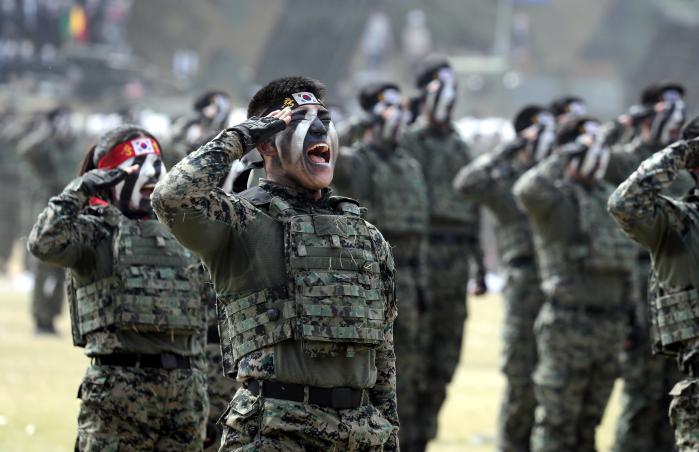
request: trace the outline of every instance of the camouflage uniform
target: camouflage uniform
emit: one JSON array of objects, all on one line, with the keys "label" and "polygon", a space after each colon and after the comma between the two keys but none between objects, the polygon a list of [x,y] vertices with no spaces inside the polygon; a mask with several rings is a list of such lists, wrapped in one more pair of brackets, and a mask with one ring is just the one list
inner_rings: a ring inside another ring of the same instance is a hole
[{"label": "camouflage uniform", "polygon": [[618,371],[618,358],[625,335],[624,324],[627,300],[625,292],[628,274],[633,264],[634,247],[618,230],[604,208],[610,190],[607,185],[599,184],[587,188],[563,175],[567,157],[554,155],[527,172],[515,184],[513,192],[526,211],[532,223],[543,291],[547,299],[535,323],[535,330],[539,360],[533,377],[537,402],[531,445],[532,451],[595,451],[595,431],[600,422]]},{"label": "camouflage uniform", "polygon": [[[36,198],[35,203],[31,203],[26,207],[32,210],[32,219],[36,214],[33,204],[38,207],[46,205],[50,196],[60,193],[65,185],[77,174],[80,158],[82,153],[81,144],[76,135],[61,139],[54,135],[49,127],[44,125],[28,135],[18,143],[18,151],[31,168],[33,175],[33,182],[41,181],[40,185],[34,183]],[[64,296],[64,288],[65,276],[62,268],[42,262],[37,262],[35,270],[35,280],[32,296],[32,314],[39,328],[53,329],[53,321],[61,312]]]},{"label": "camouflage uniform", "polygon": [[699,282],[696,272],[699,249],[694,242],[697,238],[699,215],[696,196],[693,192],[681,200],[660,194],[677,178],[682,169],[697,168],[699,162],[696,141],[680,141],[645,160],[635,172],[616,189],[609,201],[609,209],[629,236],[649,250],[653,264],[649,295],[652,342],[654,351],[676,356],[685,378],[674,386],[671,392],[673,398],[670,408],[670,421],[675,430],[675,445],[679,451],[699,451],[699,418],[696,407],[699,390],[697,348],[699,335],[696,288]]},{"label": "camouflage uniform", "polygon": [[502,402],[498,427],[499,450],[509,452],[528,451],[536,404],[532,379],[537,357],[533,325],[544,299],[539,287],[539,281],[531,233],[526,215],[518,208],[511,189],[517,180],[530,166],[519,159],[516,151],[506,147],[481,156],[460,171],[454,182],[455,187],[467,200],[482,204],[492,211],[497,220],[495,233],[500,261],[504,267],[506,279],[504,294],[506,309],[503,337],[502,370],[508,380]]},{"label": "camouflage uniform", "polygon": [[163,154],[165,159],[166,168],[171,168],[187,155],[195,151],[202,145],[206,143],[218,134],[221,129],[219,125],[199,115],[193,115],[181,118],[173,124],[173,133],[169,144],[166,148],[168,152]]},{"label": "camouflage uniform", "polygon": [[402,450],[411,450],[414,439],[410,436],[417,431],[421,418],[417,401],[417,388],[426,377],[422,364],[424,360],[423,342],[430,333],[418,319],[426,306],[425,291],[427,282],[426,255],[428,216],[427,191],[420,165],[399,147],[391,150],[385,150],[374,144],[364,144],[355,149],[343,149],[332,182],[340,194],[356,198],[368,209],[366,219],[380,228],[385,238],[391,245],[396,267],[396,296],[400,312],[394,326],[395,346],[399,378],[397,382],[398,412],[401,425],[400,442]]},{"label": "camouflage uniform", "polygon": [[[392,326],[396,314],[393,259],[388,244],[374,227],[359,218],[359,208],[351,200],[324,195],[316,200],[309,192],[266,182],[239,195],[229,195],[216,188],[236,158],[245,152],[240,136],[235,128],[226,130],[173,168],[155,190],[152,203],[159,217],[186,246],[194,250],[209,269],[216,289],[224,371],[244,383],[232,400],[224,417],[223,450],[316,450],[398,450],[395,383],[395,361]],[[333,402],[313,402],[324,393]],[[348,302],[352,298],[352,309],[334,307]],[[318,298],[328,302],[326,306],[317,303]],[[283,394],[270,397],[270,390]]]},{"label": "camouflage uniform", "polygon": [[193,262],[193,257],[176,243],[173,237],[155,220],[128,220],[116,208],[109,205],[86,206],[88,198],[81,186],[82,178],[77,178],[59,195],[52,198],[31,232],[28,244],[31,252],[41,260],[69,269],[69,297],[74,345],[83,347],[94,363],[87,370],[78,394],[81,399],[76,449],[82,451],[127,450],[201,450],[208,404],[205,375],[192,367],[192,361],[202,354],[200,338],[204,327],[204,314],[195,281],[188,279],[185,262]]},{"label": "camouflage uniform", "polygon": [[[478,205],[464,201],[451,185],[458,170],[470,162],[470,156],[467,146],[451,126],[444,131],[433,128],[419,120],[403,137],[401,146],[421,164],[428,189],[428,200],[430,211],[430,231],[428,247],[429,289],[428,299],[430,303],[427,314],[431,332],[425,355],[427,377],[421,388],[420,402],[422,419],[419,435],[426,441],[436,436],[438,413],[446,397],[446,390],[459,362],[467,313],[467,285],[469,278],[469,257],[473,257],[475,249],[480,249],[478,234],[479,230]],[[479,269],[477,273],[484,275],[485,270],[481,261],[476,263]]]},{"label": "camouflage uniform", "polygon": [[[632,298],[634,308],[631,314],[631,336],[627,342],[628,346],[622,354],[621,375],[624,381],[623,391],[621,397],[621,412],[617,422],[614,452],[674,451],[672,432],[666,420],[666,415],[670,401],[669,393],[671,389],[681,377],[676,367],[671,361],[659,356],[652,356],[650,344],[648,311],[647,284],[651,269],[650,256],[646,250],[640,248],[635,269],[636,289]],[[604,178],[615,186],[625,180],[638,166],[644,160],[660,150],[661,146],[645,142],[639,137],[626,144],[613,146],[609,166]],[[689,174],[684,173],[668,188],[669,192],[680,196],[685,193],[694,185]]]}]

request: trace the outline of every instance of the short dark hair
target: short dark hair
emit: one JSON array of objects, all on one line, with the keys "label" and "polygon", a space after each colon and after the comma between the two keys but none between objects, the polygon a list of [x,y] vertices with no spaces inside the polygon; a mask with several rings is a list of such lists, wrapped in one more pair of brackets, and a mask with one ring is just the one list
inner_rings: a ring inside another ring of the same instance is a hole
[{"label": "short dark hair", "polygon": [[549,109],[556,118],[561,115],[569,112],[569,106],[574,103],[585,103],[583,99],[577,96],[573,95],[566,95],[555,99],[550,103]]},{"label": "short dark hair", "polygon": [[576,117],[564,122],[558,131],[556,137],[556,145],[559,146],[576,140],[583,132],[582,127],[585,123],[590,121],[599,122],[596,118],[585,116],[580,117]]},{"label": "short dark hair", "polygon": [[366,85],[359,91],[358,100],[360,105],[364,111],[370,113],[376,104],[380,101],[379,97],[382,92],[388,89],[393,89],[400,92],[400,88],[397,84],[390,82],[379,82]]},{"label": "short dark hair", "polygon": [[194,110],[199,111],[203,110],[206,107],[211,104],[216,96],[222,96],[230,99],[230,95],[226,92],[222,90],[209,90],[200,95],[194,102],[193,107]]},{"label": "short dark hair", "polygon": [[527,105],[521,109],[520,109],[513,120],[513,125],[516,133],[518,133],[534,124],[534,119],[542,112],[547,110],[543,106],[537,105]]},{"label": "short dark hair", "polygon": [[276,109],[281,108],[285,98],[291,96],[291,94],[299,92],[309,92],[315,95],[318,100],[322,102],[324,100],[326,93],[325,85],[318,81],[307,77],[299,76],[293,76],[276,79],[270,82],[255,93],[248,105],[247,116],[262,116]]},{"label": "short dark hair", "polygon": [[426,57],[424,61],[420,64],[420,68],[416,80],[416,87],[419,89],[423,89],[433,80],[437,78],[440,69],[445,68],[451,68],[449,61],[445,56],[434,54]]},{"label": "short dark hair", "polygon": [[685,88],[681,84],[673,82],[664,82],[660,83],[653,83],[645,87],[641,93],[640,99],[640,103],[646,106],[651,106],[663,100],[662,95],[667,91],[674,90],[679,92],[681,96],[685,96]]}]

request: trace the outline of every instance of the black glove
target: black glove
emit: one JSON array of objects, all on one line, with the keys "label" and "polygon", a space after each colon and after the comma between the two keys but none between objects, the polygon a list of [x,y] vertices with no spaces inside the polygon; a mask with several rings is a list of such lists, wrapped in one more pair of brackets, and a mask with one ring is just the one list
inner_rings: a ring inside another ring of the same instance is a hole
[{"label": "black glove", "polygon": [[488,290],[484,275],[478,275],[475,279],[475,286],[473,291],[474,295],[481,296],[479,295],[484,295]]},{"label": "black glove", "polygon": [[118,168],[113,169],[94,169],[88,172],[83,175],[79,187],[86,195],[91,196],[116,185],[127,177],[128,173],[122,169]]},{"label": "black glove", "polygon": [[284,121],[274,117],[263,117],[261,118],[253,116],[230,129],[238,133],[245,148],[245,152],[248,152],[259,144],[263,143],[277,133],[285,129],[287,124]]}]

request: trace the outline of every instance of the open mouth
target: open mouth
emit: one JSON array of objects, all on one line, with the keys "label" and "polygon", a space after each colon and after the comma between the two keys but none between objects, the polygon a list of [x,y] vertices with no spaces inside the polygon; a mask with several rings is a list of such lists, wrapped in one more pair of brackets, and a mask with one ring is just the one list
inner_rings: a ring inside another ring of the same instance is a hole
[{"label": "open mouth", "polygon": [[143,197],[149,199],[154,191],[155,185],[156,184],[150,183],[149,184],[145,184],[141,187],[140,192]]},{"label": "open mouth", "polygon": [[309,161],[314,164],[329,164],[331,156],[329,146],[325,143],[319,143],[310,146],[307,150],[307,156]]}]

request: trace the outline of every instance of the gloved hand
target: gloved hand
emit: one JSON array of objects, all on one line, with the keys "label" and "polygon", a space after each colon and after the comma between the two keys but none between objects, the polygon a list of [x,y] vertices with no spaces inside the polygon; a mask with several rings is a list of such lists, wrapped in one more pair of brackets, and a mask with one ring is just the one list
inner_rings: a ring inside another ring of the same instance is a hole
[{"label": "gloved hand", "polygon": [[284,110],[273,112],[269,115],[261,118],[253,116],[230,129],[238,133],[247,152],[251,150],[259,144],[263,143],[277,133],[285,129],[290,119],[290,109],[286,108]]},{"label": "gloved hand", "polygon": [[116,185],[125,179],[129,173],[123,169],[119,168],[112,169],[94,169],[84,174],[81,179],[78,189],[88,196],[92,196]]},{"label": "gloved hand", "polygon": [[478,275],[475,279],[474,283],[475,283],[473,291],[473,294],[477,296],[484,295],[488,291],[484,275]]}]

